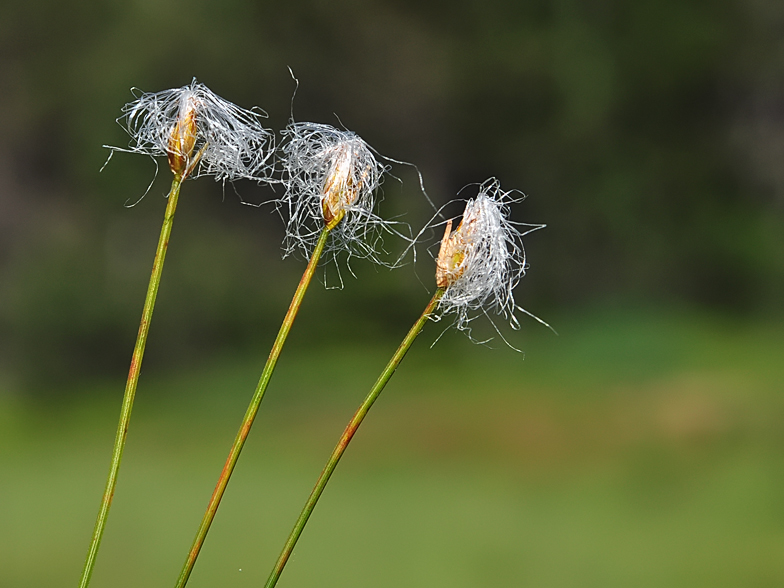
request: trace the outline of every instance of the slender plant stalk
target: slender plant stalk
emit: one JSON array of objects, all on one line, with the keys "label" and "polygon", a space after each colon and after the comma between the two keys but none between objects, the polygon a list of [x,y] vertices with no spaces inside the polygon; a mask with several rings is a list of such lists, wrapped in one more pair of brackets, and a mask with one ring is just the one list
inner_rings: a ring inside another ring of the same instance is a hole
[{"label": "slender plant stalk", "polygon": [[141,321],[133,353],[122,404],[120,417],[113,450],[109,474],[79,585],[79,588],[86,588],[89,584],[114,494],[125,443],[143,357],[168,245],[182,181],[181,177],[175,176],[168,196],[168,200],[144,305]]},{"label": "slender plant stalk", "polygon": [[311,256],[310,260],[297,288],[266,363],[249,406],[246,412],[207,508],[183,568],[176,584],[176,588],[182,588],[186,585],[213,520],[227,485],[251,428],[263,397],[289,332],[314,273],[331,228],[327,227],[323,230]]},{"label": "slender plant stalk", "polygon": [[439,287],[420,317],[408,333],[356,412],[346,428],[317,481],[268,579],[265,588],[274,588],[305,526],[330,478],[347,447],[364,418],[397,368],[416,338],[422,330],[427,320],[436,307],[445,290]]}]

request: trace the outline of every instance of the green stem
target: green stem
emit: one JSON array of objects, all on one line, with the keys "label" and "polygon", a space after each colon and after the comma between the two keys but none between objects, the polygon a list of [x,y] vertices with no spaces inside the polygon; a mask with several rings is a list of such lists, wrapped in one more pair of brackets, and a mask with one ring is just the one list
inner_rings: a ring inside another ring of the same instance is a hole
[{"label": "green stem", "polygon": [[183,588],[187,582],[213,520],[229,480],[243,447],[282,349],[306,291],[313,276],[327,239],[330,229],[326,227],[322,232],[289,307],[262,373],[256,389],[226,461],[183,568],[176,584],[176,588]]},{"label": "green stem", "polygon": [[119,422],[114,445],[109,473],[99,512],[78,588],[86,588],[89,584],[114,494],[125,443],[144,352],[167,249],[180,190],[182,178],[175,176],[168,196],[168,200],[144,305],[141,321],[136,341],[124,394]]},{"label": "green stem", "polygon": [[344,431],[321,474],[289,536],[283,549],[266,583],[264,588],[274,588],[305,526],[330,478],[347,447],[364,418],[397,368],[437,305],[444,292],[444,289],[438,289],[420,317],[408,333]]}]

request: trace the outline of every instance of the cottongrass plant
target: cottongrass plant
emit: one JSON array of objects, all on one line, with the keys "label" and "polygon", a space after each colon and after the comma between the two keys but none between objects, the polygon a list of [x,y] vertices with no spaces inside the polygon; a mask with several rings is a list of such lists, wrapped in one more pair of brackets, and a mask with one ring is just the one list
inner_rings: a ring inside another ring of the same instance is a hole
[{"label": "cottongrass plant", "polygon": [[213,176],[216,181],[250,179],[263,181],[269,179],[274,148],[274,136],[260,121],[268,115],[258,108],[246,110],[218,96],[194,79],[188,86],[154,93],[141,93],[137,100],[123,107],[123,117],[119,120],[132,138],[128,148],[108,147],[113,152],[126,152],[146,155],[153,157],[166,156],[176,179],[179,174],[181,181],[188,177]]},{"label": "cottongrass plant", "polygon": [[110,147],[111,155],[116,151],[167,157],[173,177],[140,324],[124,394],[119,422],[113,449],[109,474],[79,585],[84,588],[89,584],[115,490],[151,320],[182,182],[189,177],[209,175],[220,181],[242,179],[264,180],[269,174],[274,135],[260,124],[264,112],[245,110],[221,98],[194,79],[190,85],[155,93],[141,93],[135,101],[123,107],[123,116],[118,120],[130,135],[131,141],[129,148]]},{"label": "cottongrass plant", "polygon": [[[300,123],[291,122],[283,132],[283,175],[288,194],[278,205],[286,221],[286,236],[283,247],[284,256],[300,254],[307,257],[314,248],[326,226],[332,232],[322,254],[333,259],[338,255],[345,255],[347,264],[351,258],[364,258],[381,265],[389,265],[381,256],[384,233],[393,234],[406,240],[406,236],[396,229],[400,224],[380,217],[374,212],[380,183],[388,169],[378,161],[372,149],[355,133],[323,124],[306,122]],[[343,194],[351,196],[344,199]]]},{"label": "cottongrass plant", "polygon": [[289,332],[323,253],[346,252],[348,256],[358,256],[377,260],[378,229],[391,226],[373,213],[375,197],[385,169],[376,159],[368,145],[354,133],[315,123],[291,123],[283,133],[282,160],[284,195],[278,205],[287,223],[284,254],[299,252],[310,260],[296,290],[215,488],[175,587],[183,588],[187,583],[248,435]]},{"label": "cottongrass plant", "polygon": [[524,225],[524,230],[508,219],[510,202],[515,201],[511,192],[502,191],[497,180],[491,179],[480,185],[478,196],[467,201],[462,219],[456,230],[452,231],[453,220],[448,220],[436,262],[436,291],[422,314],[410,330],[379,377],[345,429],[317,481],[264,587],[274,588],[305,526],[339,461],[361,423],[428,320],[437,320],[446,315],[455,315],[455,327],[466,331],[477,310],[482,313],[493,311],[510,321],[513,327],[518,327],[515,311],[520,309],[513,299],[513,289],[525,272],[526,266],[522,237],[542,225]]},{"label": "cottongrass plant", "polygon": [[516,313],[526,314],[550,329],[549,325],[517,304],[514,299],[513,290],[525,274],[527,265],[522,237],[545,226],[540,224],[519,223],[509,220],[510,205],[522,201],[523,197],[515,197],[515,191],[502,191],[498,179],[490,178],[479,186],[477,197],[467,200],[460,226],[452,233],[452,220],[447,221],[436,263],[436,285],[444,291],[433,319],[438,320],[444,316],[453,315],[453,326],[471,337],[471,323],[481,316],[486,317],[502,339],[504,338],[489,313],[497,314],[515,330],[521,328]]}]

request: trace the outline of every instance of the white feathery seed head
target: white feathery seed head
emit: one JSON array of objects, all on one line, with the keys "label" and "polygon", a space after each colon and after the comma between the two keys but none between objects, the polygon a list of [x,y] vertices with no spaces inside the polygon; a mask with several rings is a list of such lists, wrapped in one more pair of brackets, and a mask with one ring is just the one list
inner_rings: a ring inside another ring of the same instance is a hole
[{"label": "white feathery seed head", "polygon": [[283,183],[286,192],[279,205],[284,210],[287,227],[284,245],[284,257],[297,251],[308,257],[324,228],[330,229],[330,238],[324,251],[336,254],[342,250],[350,257],[369,258],[379,263],[378,252],[383,231],[399,234],[393,227],[396,223],[383,220],[373,212],[376,201],[376,192],[387,169],[379,163],[368,145],[355,133],[316,123],[292,123],[282,133],[284,137],[282,152]]},{"label": "white feathery seed head", "polygon": [[527,234],[544,226],[516,223],[509,220],[510,204],[523,199],[513,197],[513,192],[502,191],[499,180],[492,178],[479,185],[478,196],[468,200],[461,220],[457,228],[452,232],[452,220],[447,221],[445,231],[436,261],[436,285],[444,290],[439,306],[439,315],[456,314],[455,325],[458,330],[470,331],[469,323],[480,315],[492,311],[508,320],[513,328],[520,328],[515,313],[518,309],[526,314],[531,314],[514,303],[513,290],[526,271],[527,267],[522,237]]},{"label": "white feathery seed head", "polygon": [[196,177],[210,175],[219,181],[240,179],[267,180],[271,173],[271,157],[274,151],[274,134],[260,123],[267,114],[259,109],[245,110],[218,96],[194,78],[190,85],[154,93],[140,93],[137,100],[123,106],[123,116],[117,120],[131,136],[129,148],[107,147],[113,151],[144,154],[152,157],[167,156],[172,173],[183,179],[192,175]]}]

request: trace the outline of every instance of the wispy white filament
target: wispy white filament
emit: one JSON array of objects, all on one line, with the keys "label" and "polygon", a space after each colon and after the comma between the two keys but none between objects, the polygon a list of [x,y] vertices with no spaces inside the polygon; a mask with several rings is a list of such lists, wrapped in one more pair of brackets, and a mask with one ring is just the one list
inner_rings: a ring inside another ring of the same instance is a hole
[{"label": "wispy white filament", "polygon": [[198,164],[191,175],[195,177],[207,175],[214,176],[216,180],[235,180],[243,178],[257,180],[267,180],[271,172],[271,157],[274,151],[274,134],[260,123],[267,114],[259,109],[247,110],[225,100],[194,79],[188,86],[154,93],[134,93],[139,98],[123,107],[123,116],[117,120],[126,130],[132,139],[128,148],[106,146],[113,151],[137,153],[155,157],[169,155],[172,132],[185,109],[194,109],[196,116],[196,142],[194,153],[202,151]]},{"label": "wispy white filament", "polygon": [[316,123],[291,123],[283,132],[282,182],[286,191],[280,203],[287,225],[284,247],[284,256],[297,252],[308,258],[325,226],[324,205],[326,199],[339,193],[344,196],[340,204],[346,215],[332,230],[325,251],[334,255],[344,251],[348,257],[368,258],[382,264],[379,255],[384,231],[400,234],[393,228],[397,223],[383,220],[373,212],[376,201],[376,193],[386,169],[376,158],[367,144],[355,133]]},{"label": "wispy white filament", "polygon": [[480,185],[478,195],[467,201],[460,226],[453,234],[453,241],[459,247],[462,259],[452,271],[453,278],[446,287],[438,307],[440,315],[454,314],[456,329],[470,331],[470,324],[478,315],[493,312],[504,317],[515,329],[519,328],[516,311],[531,315],[515,303],[513,290],[525,273],[527,266],[522,237],[544,226],[518,223],[509,220],[510,204],[523,199],[513,197],[513,192],[502,191],[499,180],[492,178]]}]

